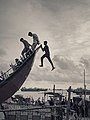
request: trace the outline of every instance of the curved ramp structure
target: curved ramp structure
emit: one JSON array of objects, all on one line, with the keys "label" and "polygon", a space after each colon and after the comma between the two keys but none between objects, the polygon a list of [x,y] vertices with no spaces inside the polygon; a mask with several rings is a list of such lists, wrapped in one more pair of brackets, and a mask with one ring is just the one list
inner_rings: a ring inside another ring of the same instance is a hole
[{"label": "curved ramp structure", "polygon": [[31,71],[31,67],[32,68],[35,56],[40,47],[38,47],[33,54],[24,61],[17,70],[10,75],[7,79],[3,80],[0,84],[0,105],[2,103],[9,98],[16,92],[17,92],[24,82],[28,76],[30,71]]}]

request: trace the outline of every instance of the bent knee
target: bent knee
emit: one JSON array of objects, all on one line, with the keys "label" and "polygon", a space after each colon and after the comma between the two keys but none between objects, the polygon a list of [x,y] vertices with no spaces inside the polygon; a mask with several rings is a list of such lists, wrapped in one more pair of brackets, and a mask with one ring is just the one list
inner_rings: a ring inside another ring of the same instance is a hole
[{"label": "bent knee", "polygon": [[43,56],[40,58],[43,59]]}]

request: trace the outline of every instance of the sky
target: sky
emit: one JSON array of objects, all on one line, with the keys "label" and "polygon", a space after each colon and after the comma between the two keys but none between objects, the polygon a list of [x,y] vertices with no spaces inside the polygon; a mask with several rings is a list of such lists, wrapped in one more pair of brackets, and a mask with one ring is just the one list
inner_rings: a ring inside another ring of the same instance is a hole
[{"label": "sky", "polygon": [[51,72],[51,67],[46,58],[44,61],[44,67],[39,69],[40,59],[43,54],[43,53],[40,49],[36,57],[32,70],[27,79],[23,85],[23,86],[30,87],[42,87],[49,88],[53,86],[55,83],[57,88],[68,88],[70,85],[75,88],[78,87],[83,87],[83,74],[84,68],[86,71],[86,84],[88,89],[90,86],[90,32],[90,0],[0,0],[0,70],[6,71],[9,67],[10,63],[14,63],[15,58],[19,58],[20,54],[23,49],[23,45],[19,41],[21,37],[22,37],[28,41],[28,42],[32,43],[32,38],[28,37],[28,32],[30,31],[37,34],[42,44],[44,40],[47,40],[50,48],[51,56],[53,62],[55,66],[55,70]]}]

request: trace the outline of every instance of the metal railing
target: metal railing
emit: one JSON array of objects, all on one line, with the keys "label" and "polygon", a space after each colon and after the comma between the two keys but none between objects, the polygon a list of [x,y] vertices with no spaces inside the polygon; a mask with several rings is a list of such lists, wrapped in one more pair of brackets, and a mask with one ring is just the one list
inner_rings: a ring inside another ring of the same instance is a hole
[{"label": "metal railing", "polygon": [[65,118],[63,111],[64,112],[65,111],[65,107],[67,106],[56,105],[58,106],[34,106],[30,108],[24,108],[18,109],[14,109],[0,110],[0,112],[5,112],[6,114],[6,120],[64,120]]}]

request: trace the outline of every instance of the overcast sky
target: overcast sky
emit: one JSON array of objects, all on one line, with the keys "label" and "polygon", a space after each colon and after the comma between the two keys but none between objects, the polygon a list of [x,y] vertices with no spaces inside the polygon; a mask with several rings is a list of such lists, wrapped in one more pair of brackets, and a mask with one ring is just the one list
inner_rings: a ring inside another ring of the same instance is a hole
[{"label": "overcast sky", "polygon": [[71,85],[74,87],[82,87],[83,85],[83,73],[84,67],[86,70],[86,83],[87,87],[90,87],[90,0],[0,0],[0,70],[6,70],[9,68],[9,64],[14,61],[15,58],[20,56],[21,50],[22,52],[23,46],[19,40],[22,36],[23,37],[28,40],[28,42],[32,43],[32,39],[27,36],[27,32],[31,31],[39,36],[41,42],[42,44],[44,40],[47,40],[50,47],[51,55],[51,57],[53,61],[56,68],[53,72],[50,71],[51,67],[47,60],[45,58],[44,64],[44,68],[39,68],[40,60],[40,58],[43,54],[44,53],[40,50],[37,55],[35,61],[32,71],[28,78],[24,84],[24,86],[32,86],[37,87],[35,86],[52,87],[54,83],[55,84],[59,87],[63,88],[68,87]]}]

